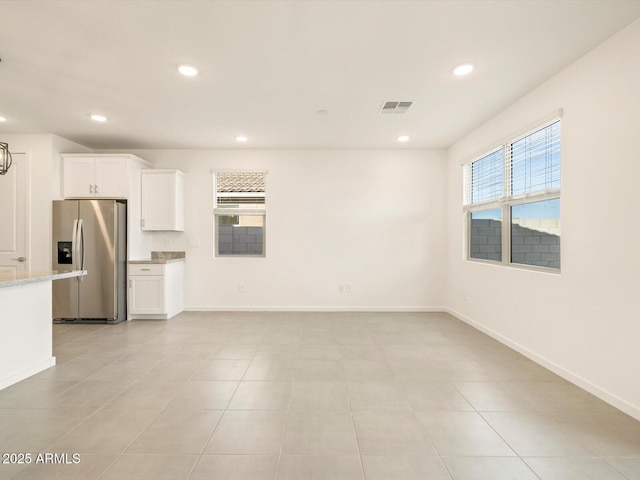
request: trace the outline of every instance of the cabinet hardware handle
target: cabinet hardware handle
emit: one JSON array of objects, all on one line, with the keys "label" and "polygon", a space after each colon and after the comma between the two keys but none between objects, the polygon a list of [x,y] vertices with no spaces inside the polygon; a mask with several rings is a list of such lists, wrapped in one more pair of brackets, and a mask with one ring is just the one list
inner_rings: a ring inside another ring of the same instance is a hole
[{"label": "cabinet hardware handle", "polygon": [[95,192],[96,194],[99,193],[98,186],[99,185],[94,185],[95,189]]},{"label": "cabinet hardware handle", "polygon": [[90,193],[93,193],[93,185],[90,184]]}]

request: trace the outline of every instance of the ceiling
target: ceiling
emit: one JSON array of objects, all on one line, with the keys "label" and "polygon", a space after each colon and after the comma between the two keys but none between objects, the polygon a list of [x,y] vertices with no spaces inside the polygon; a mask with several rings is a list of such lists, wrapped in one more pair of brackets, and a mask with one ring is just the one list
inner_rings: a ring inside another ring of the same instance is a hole
[{"label": "ceiling", "polygon": [[[95,149],[295,148],[445,148],[640,16],[640,0],[566,1],[551,0],[521,1],[268,1],[0,1],[0,115],[8,120],[0,124],[0,140],[3,133],[53,133]],[[379,114],[383,101],[413,101],[412,107],[404,114]],[[201,73],[188,79],[177,72],[178,63],[195,64]],[[467,61],[476,67],[467,77],[453,77],[452,68]],[[97,123],[88,118],[93,112],[108,116],[107,123]],[[238,145],[235,136],[248,136],[248,142]],[[401,145],[396,139],[403,134],[411,138]]]}]

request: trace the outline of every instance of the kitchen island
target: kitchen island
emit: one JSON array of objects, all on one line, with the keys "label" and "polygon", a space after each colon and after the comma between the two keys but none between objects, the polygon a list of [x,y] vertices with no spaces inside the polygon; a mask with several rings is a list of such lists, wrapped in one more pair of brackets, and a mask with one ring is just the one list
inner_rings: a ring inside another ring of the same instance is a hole
[{"label": "kitchen island", "polygon": [[55,365],[55,358],[52,354],[52,281],[86,275],[86,271],[32,271],[24,272],[0,271],[0,390]]}]

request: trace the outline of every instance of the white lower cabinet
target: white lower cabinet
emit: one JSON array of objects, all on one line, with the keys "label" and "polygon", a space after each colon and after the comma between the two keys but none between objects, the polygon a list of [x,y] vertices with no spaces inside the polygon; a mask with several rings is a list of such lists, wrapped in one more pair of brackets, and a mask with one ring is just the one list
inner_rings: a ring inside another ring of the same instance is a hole
[{"label": "white lower cabinet", "polygon": [[130,288],[131,302],[130,311],[134,314],[166,314],[167,312],[165,297],[165,285],[164,287],[165,276],[152,276],[137,275],[130,277]]},{"label": "white lower cabinet", "polygon": [[160,264],[129,264],[129,319],[144,318],[151,318],[168,319],[183,311],[183,262],[171,262]]}]

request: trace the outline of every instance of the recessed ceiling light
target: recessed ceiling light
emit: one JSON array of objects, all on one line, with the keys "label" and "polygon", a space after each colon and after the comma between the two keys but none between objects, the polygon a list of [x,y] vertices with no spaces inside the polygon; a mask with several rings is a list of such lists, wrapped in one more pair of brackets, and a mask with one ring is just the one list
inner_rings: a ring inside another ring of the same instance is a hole
[{"label": "recessed ceiling light", "polygon": [[196,67],[192,65],[183,64],[178,66],[178,72],[185,76],[192,77],[198,75],[199,71],[200,70]]},{"label": "recessed ceiling light", "polygon": [[0,122],[5,122],[8,120],[4,117],[0,116]]},{"label": "recessed ceiling light", "polygon": [[399,136],[397,140],[400,142],[405,142],[409,141],[410,137],[406,135],[402,135],[404,136]]},{"label": "recessed ceiling light", "polygon": [[474,64],[463,64],[458,66],[453,70],[453,74],[457,76],[463,76],[468,74],[472,72],[474,68]]},{"label": "recessed ceiling light", "polygon": [[97,122],[105,122],[107,121],[107,117],[99,114],[93,114],[89,117],[93,120]]},{"label": "recessed ceiling light", "polygon": [[248,140],[248,138],[244,136],[236,136],[235,138],[237,142],[247,142]]}]

